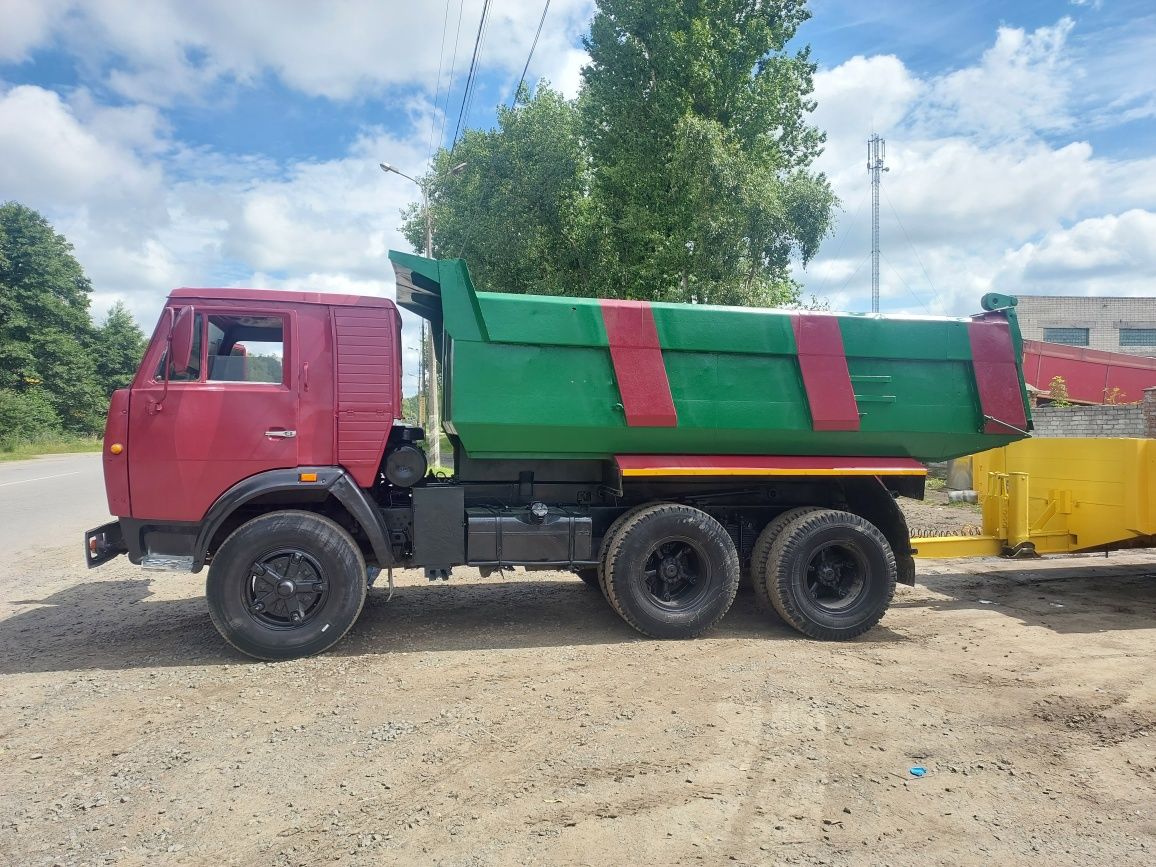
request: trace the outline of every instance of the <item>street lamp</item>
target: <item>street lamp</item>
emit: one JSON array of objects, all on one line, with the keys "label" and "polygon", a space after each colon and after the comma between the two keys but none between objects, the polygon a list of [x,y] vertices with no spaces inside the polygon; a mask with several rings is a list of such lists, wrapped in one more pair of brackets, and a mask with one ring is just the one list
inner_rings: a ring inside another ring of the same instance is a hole
[{"label": "street lamp", "polygon": [[[422,319],[421,332],[425,358],[425,366],[428,379],[425,424],[428,438],[430,436],[428,453],[431,464],[436,467],[441,465],[439,403],[437,371],[437,363],[432,339],[427,343],[425,331],[425,320]],[[401,171],[391,164],[383,162],[378,165],[385,173],[394,173],[409,180],[418,186],[422,194],[422,208],[425,225],[425,257],[433,259],[432,248],[433,224],[431,210],[429,206],[428,185],[433,178],[428,178],[424,182]],[[446,175],[458,175],[468,164],[463,162],[447,170]]]}]

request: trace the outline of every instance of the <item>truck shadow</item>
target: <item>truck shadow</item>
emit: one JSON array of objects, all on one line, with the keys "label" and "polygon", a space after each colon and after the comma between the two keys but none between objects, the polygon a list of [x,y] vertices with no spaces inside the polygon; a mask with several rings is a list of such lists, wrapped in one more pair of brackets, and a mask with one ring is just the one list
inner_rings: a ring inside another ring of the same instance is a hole
[{"label": "truck shadow", "polygon": [[898,597],[892,607],[933,611],[983,610],[1012,617],[1028,625],[1039,626],[1060,634],[1088,634],[1152,628],[1156,621],[1156,563],[1116,563],[1099,555],[1078,555],[1061,560],[1023,561],[991,560],[990,571],[981,571],[973,563],[966,572],[949,571],[943,567],[934,567],[934,574],[917,574],[918,583],[937,594],[939,598],[904,600]]},{"label": "truck shadow", "polygon": [[[400,586],[389,601],[384,587],[371,590],[358,623],[328,655],[339,657],[385,655],[399,653],[513,649],[616,644],[651,641],[624,623],[599,594],[575,579],[558,581],[500,580],[431,586]],[[150,579],[83,582],[44,598],[17,600],[18,611],[0,623],[0,675],[48,672],[246,664],[253,661],[230,648],[212,627],[203,597],[155,600]],[[711,640],[809,641],[773,617],[757,610],[752,592],[741,592],[724,621],[703,638]],[[865,643],[901,641],[901,637],[881,625],[859,640]]]}]

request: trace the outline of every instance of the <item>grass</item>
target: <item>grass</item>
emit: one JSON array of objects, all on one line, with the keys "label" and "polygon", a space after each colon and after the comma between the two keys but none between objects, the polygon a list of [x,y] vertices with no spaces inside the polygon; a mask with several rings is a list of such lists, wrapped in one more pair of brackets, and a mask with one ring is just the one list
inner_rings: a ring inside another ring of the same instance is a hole
[{"label": "grass", "polygon": [[100,451],[102,447],[102,438],[94,436],[64,435],[58,435],[38,439],[13,443],[0,441],[0,462],[23,460],[43,455],[92,452]]}]

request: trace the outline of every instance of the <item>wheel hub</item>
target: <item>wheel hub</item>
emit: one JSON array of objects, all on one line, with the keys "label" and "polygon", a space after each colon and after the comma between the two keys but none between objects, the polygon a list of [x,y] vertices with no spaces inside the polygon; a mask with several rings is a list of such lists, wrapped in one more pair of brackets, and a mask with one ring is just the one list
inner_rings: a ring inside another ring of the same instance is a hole
[{"label": "wheel hub", "polygon": [[853,548],[836,543],[825,546],[815,553],[807,570],[807,589],[812,601],[820,607],[835,610],[853,602],[863,590],[866,565],[864,560]]},{"label": "wheel hub", "polygon": [[244,601],[251,617],[266,626],[276,628],[290,628],[302,625],[323,609],[328,595],[328,584],[324,579],[320,564],[307,552],[291,549],[282,549],[262,556],[252,564],[244,592]]},{"label": "wheel hub", "polygon": [[671,556],[663,559],[660,570],[660,574],[665,581],[670,581],[675,580],[679,577],[680,571],[677,563]]}]

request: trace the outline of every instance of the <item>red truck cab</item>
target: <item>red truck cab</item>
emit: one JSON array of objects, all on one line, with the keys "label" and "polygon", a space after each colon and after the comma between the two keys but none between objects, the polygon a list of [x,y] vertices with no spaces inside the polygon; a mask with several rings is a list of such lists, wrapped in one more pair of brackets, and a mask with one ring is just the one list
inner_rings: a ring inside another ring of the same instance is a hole
[{"label": "red truck cab", "polygon": [[[361,489],[372,486],[388,434],[401,411],[400,315],[389,299],[313,293],[257,290],[179,289],[171,294],[132,385],[114,394],[105,433],[104,468],[110,513],[118,517],[123,547],[133,562],[149,566],[180,565],[197,572],[203,564],[194,546],[204,520],[223,493],[248,480],[278,469],[299,474],[301,467],[343,467]],[[90,561],[117,554],[117,539],[97,539],[89,544]],[[188,361],[178,371],[170,359],[184,337]]]}]

